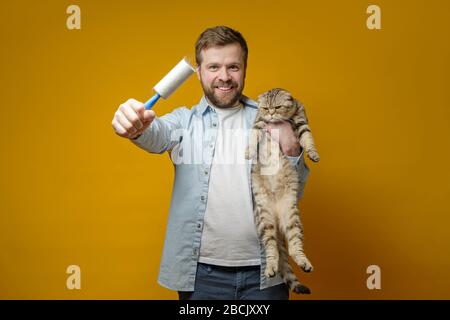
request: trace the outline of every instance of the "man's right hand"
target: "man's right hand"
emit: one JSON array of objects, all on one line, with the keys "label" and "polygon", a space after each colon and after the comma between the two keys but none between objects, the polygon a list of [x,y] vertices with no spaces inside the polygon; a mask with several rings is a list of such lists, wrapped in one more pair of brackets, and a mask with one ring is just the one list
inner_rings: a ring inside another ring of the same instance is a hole
[{"label": "man's right hand", "polygon": [[143,103],[140,102],[134,99],[128,99],[125,103],[121,104],[115,113],[112,123],[113,128],[116,134],[120,136],[125,138],[134,139],[140,136],[145,129],[150,125],[156,116],[155,112],[151,110],[145,110]]}]

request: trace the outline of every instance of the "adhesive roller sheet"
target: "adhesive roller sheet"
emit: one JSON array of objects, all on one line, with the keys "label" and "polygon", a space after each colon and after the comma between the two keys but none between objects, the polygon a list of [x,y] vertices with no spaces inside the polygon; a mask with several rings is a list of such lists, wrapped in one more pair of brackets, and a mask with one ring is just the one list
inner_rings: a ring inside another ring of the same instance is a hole
[{"label": "adhesive roller sheet", "polygon": [[154,86],[155,95],[148,100],[144,105],[145,109],[149,110],[153,107],[160,97],[166,99],[184,82],[195,72],[195,70],[184,57],[169,73]]},{"label": "adhesive roller sheet", "polygon": [[184,57],[169,73],[154,86],[154,91],[158,93],[162,98],[166,99],[184,82],[196,71],[188,62]]}]

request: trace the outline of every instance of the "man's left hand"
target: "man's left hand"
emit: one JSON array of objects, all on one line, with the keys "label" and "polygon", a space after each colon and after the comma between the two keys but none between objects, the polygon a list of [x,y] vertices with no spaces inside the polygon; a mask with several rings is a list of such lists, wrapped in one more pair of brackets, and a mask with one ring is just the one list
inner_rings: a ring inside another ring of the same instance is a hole
[{"label": "man's left hand", "polygon": [[265,128],[269,133],[272,139],[273,139],[279,143],[282,151],[286,156],[291,156],[296,157],[300,155],[301,151],[301,147],[297,138],[295,135],[291,125],[288,121],[280,121],[278,122],[270,123],[266,124]]}]

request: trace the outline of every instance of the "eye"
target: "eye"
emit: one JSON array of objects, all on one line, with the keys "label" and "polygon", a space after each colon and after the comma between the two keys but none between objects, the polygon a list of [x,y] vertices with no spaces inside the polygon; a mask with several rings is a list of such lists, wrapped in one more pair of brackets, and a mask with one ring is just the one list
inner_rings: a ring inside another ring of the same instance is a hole
[{"label": "eye", "polygon": [[239,70],[239,66],[235,65],[231,65],[233,66],[230,66],[229,70],[230,69],[233,71],[238,71]]},{"label": "eye", "polygon": [[212,65],[208,67],[208,70],[213,71],[215,71],[219,68],[215,65]]}]

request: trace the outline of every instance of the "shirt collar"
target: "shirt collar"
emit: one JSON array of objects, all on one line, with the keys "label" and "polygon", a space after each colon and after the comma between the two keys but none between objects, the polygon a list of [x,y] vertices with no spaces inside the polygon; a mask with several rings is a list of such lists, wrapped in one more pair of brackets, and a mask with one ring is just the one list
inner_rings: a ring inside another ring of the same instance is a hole
[{"label": "shirt collar", "polygon": [[[195,108],[195,112],[198,116],[202,116],[205,112],[212,109],[208,102],[208,101],[204,95],[203,95],[199,103]],[[247,107],[255,109],[259,108],[258,107],[256,102],[244,95],[242,95],[239,101],[243,104],[244,108]]]}]

